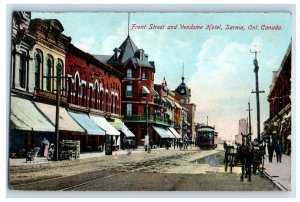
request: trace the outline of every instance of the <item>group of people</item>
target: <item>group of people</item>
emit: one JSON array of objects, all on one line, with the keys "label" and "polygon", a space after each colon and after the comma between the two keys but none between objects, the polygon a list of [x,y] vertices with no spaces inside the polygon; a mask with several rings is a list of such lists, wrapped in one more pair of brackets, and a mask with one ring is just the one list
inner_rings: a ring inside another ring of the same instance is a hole
[{"label": "group of people", "polygon": [[274,154],[274,150],[276,154],[276,157],[277,163],[281,163],[282,153],[282,146],[280,140],[277,139],[273,140],[270,139],[267,143],[268,154],[269,158],[269,162],[272,163],[272,161]]}]

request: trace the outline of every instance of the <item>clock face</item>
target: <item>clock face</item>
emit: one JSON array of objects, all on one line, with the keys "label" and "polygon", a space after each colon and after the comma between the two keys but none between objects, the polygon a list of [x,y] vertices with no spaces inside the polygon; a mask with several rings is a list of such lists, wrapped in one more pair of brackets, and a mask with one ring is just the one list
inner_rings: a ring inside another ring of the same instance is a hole
[{"label": "clock face", "polygon": [[185,101],[183,98],[179,101],[182,103],[186,102]]},{"label": "clock face", "polygon": [[179,92],[184,93],[185,92],[184,89],[180,89],[182,90]]}]

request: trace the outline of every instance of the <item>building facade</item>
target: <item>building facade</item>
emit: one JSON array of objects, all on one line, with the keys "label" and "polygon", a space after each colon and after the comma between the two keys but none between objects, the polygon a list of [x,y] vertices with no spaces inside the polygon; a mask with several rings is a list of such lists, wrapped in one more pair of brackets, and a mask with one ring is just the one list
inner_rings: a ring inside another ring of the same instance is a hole
[{"label": "building facade", "polygon": [[[125,75],[122,81],[122,87],[121,92],[122,95],[121,100],[123,120],[126,126],[133,132],[137,146],[144,146],[145,144],[158,145],[162,146],[167,138],[166,134],[162,135],[162,131],[167,127],[171,126],[160,110],[165,108],[161,104],[161,98],[158,93],[154,89],[154,83],[155,63],[152,61],[148,61],[148,56],[143,49],[139,49],[128,35],[124,42],[119,47],[114,49],[114,54],[111,56],[107,56],[97,55],[96,57],[101,59],[105,63],[112,66]],[[145,141],[145,136],[149,135],[149,143]]]},{"label": "building facade", "polygon": [[182,75],[182,81],[180,85],[176,88],[176,91],[179,95],[179,100],[180,104],[183,108],[187,110],[187,123],[184,123],[187,131],[182,133],[187,133],[188,136],[191,141],[194,141],[196,136],[195,125],[195,119],[196,105],[193,103],[191,103],[191,90],[184,82],[184,78]]},{"label": "building facade", "polygon": [[[52,142],[55,142],[54,129],[54,125],[45,115],[39,107],[42,104],[52,106],[56,101],[56,77],[58,73],[58,68],[60,76],[65,76],[65,58],[66,48],[72,39],[66,36],[62,33],[64,30],[60,22],[54,19],[45,20],[37,19],[31,20],[31,14],[28,12],[13,12],[12,39],[11,93],[10,122],[10,148],[11,152],[15,152],[21,149],[30,150],[35,147],[39,147],[42,139],[46,138]],[[60,96],[61,104],[66,104],[66,99],[63,92]]]},{"label": "building facade", "polygon": [[283,152],[289,155],[291,152],[291,42],[282,61],[281,65],[278,70],[273,72],[272,83],[270,86],[270,89],[268,97],[269,106],[270,110],[269,119],[265,123],[265,130],[262,135],[263,138],[270,138],[274,140],[281,140]]}]

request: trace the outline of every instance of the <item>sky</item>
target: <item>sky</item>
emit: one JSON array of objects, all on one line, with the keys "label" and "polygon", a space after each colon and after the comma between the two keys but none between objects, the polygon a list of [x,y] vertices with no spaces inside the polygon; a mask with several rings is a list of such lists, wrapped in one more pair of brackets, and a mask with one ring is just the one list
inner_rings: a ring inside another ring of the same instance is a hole
[{"label": "sky", "polygon": [[[128,13],[79,12],[75,13],[32,13],[32,18],[53,19],[58,19],[64,27],[64,34],[72,38],[72,43],[79,48],[92,54],[107,55],[112,55],[114,48],[119,47],[126,38],[128,33],[137,46],[145,51],[149,56],[149,61],[155,61],[156,69],[154,82],[160,84],[165,76],[169,89],[174,90],[181,82],[182,73],[184,74],[185,82],[191,90],[191,100],[196,106],[196,122],[205,123],[208,115],[209,125],[215,125],[220,137],[224,139],[232,139],[238,132],[238,121],[242,118],[248,118],[248,104],[250,100],[251,108],[252,131],[256,137],[257,129],[256,95],[250,91],[255,90],[255,78],[253,62],[254,54],[249,51],[260,51],[257,56],[259,67],[259,87],[266,92],[260,95],[260,103],[261,131],[263,131],[263,122],[269,118],[269,105],[267,98],[272,80],[273,71],[278,70],[291,40],[291,15],[287,13],[187,13],[156,13],[142,12],[130,13],[130,18],[128,22]],[[181,29],[181,25],[190,26],[203,26],[203,29]],[[243,26],[243,30],[226,30],[226,26]],[[263,26],[276,26],[282,28],[278,30],[262,30]],[[164,26],[163,29],[149,29],[154,26]],[[214,26],[222,29],[205,29]],[[170,25],[177,29],[167,29]],[[141,29],[130,29],[137,26]],[[249,26],[256,28],[251,30]]]}]

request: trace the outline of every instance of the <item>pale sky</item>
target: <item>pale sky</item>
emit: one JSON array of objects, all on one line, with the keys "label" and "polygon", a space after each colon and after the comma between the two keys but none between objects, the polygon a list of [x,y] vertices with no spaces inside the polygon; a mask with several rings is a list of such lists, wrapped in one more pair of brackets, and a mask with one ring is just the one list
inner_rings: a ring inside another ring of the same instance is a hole
[{"label": "pale sky", "polygon": [[[229,139],[238,133],[238,119],[249,117],[247,110],[249,100],[253,110],[251,116],[253,131],[256,137],[256,96],[250,92],[255,89],[255,78],[253,62],[254,54],[250,53],[250,49],[262,51],[258,54],[259,74],[259,82],[260,90],[265,90],[265,94],[260,94],[261,122],[261,131],[263,131],[263,122],[269,117],[269,108],[267,97],[272,79],[272,72],[279,68],[285,53],[291,40],[291,17],[289,13],[130,13],[130,29],[133,23],[142,26],[146,25],[146,29],[131,30],[130,35],[138,48],[144,49],[150,60],[156,63],[155,83],[161,83],[164,77],[166,78],[169,88],[174,90],[181,82],[183,62],[185,82],[191,89],[192,95],[192,102],[196,104],[196,122],[206,122],[206,117],[209,116],[209,124],[215,125],[220,137]],[[47,19],[51,18],[58,19],[65,29],[64,34],[71,37],[74,45],[91,54],[112,55],[114,47],[119,47],[126,38],[128,33],[128,13],[90,13],[32,13],[32,18],[38,18]],[[255,30],[248,30],[249,24],[261,28],[262,25],[273,26],[279,25],[282,29],[277,31]],[[188,30],[180,29],[180,24],[188,25],[203,26],[203,30]],[[244,26],[244,30],[226,30],[227,25]],[[222,26],[222,30],[210,30],[205,29],[209,24]],[[152,25],[166,25],[163,30],[152,30],[148,28]],[[166,29],[168,25],[178,26],[175,30]]]}]

